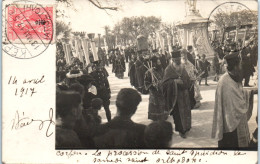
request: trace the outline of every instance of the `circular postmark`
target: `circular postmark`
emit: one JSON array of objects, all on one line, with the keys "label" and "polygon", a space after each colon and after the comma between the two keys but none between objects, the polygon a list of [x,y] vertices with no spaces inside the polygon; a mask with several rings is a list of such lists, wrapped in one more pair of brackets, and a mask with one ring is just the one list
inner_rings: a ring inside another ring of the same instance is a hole
[{"label": "circular postmark", "polygon": [[213,47],[215,48],[218,46],[224,47],[224,52],[230,52],[231,50],[228,45],[235,45],[236,47],[235,51],[240,51],[244,49],[250,45],[256,39],[257,33],[257,15],[252,11],[245,5],[241,3],[237,2],[226,2],[219,5],[213,9],[209,16],[208,32],[208,36],[211,41]]},{"label": "circular postmark", "polygon": [[42,5],[34,2],[28,1],[17,1],[11,4],[6,5],[3,15],[4,29],[3,39],[2,50],[11,56],[16,58],[23,59],[29,59],[38,56],[44,52],[49,46],[52,43],[54,34],[54,27],[53,22],[54,14],[53,6],[47,5]]}]

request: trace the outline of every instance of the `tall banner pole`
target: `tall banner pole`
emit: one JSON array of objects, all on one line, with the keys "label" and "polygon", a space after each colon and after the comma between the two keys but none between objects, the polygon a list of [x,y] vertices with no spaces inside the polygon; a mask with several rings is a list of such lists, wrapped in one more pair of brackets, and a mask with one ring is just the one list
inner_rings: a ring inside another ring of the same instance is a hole
[{"label": "tall banner pole", "polygon": [[86,38],[82,38],[81,40],[84,54],[86,63],[86,65],[90,64],[89,53],[89,40]]},{"label": "tall banner pole", "polygon": [[71,60],[72,56],[72,49],[70,44],[66,44],[65,47],[66,45],[66,50],[68,57],[69,64],[72,64],[72,58]]},{"label": "tall banner pole", "polygon": [[92,40],[90,43],[93,54],[94,61],[98,61],[99,60],[96,47],[95,44],[94,40],[93,42]]}]

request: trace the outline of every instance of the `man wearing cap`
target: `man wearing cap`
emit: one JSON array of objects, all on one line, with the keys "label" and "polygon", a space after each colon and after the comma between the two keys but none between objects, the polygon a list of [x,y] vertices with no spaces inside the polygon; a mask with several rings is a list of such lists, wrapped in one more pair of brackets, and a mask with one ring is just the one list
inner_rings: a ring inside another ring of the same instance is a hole
[{"label": "man wearing cap", "polygon": [[218,147],[221,148],[233,149],[249,147],[248,146],[250,140],[249,135],[248,123],[247,122],[250,118],[252,114],[253,102],[253,94],[258,92],[255,90],[247,90],[243,89],[242,84],[242,72],[241,61],[239,57],[238,52],[233,51],[224,57],[227,63],[227,71],[220,79],[217,86],[215,97],[215,101],[213,121],[212,132],[212,138],[218,139]]},{"label": "man wearing cap", "polygon": [[180,135],[182,138],[186,138],[186,132],[188,132],[191,128],[191,115],[190,102],[188,89],[190,88],[191,82],[187,72],[186,71],[184,67],[181,63],[181,58],[180,51],[175,51],[173,52],[172,53],[172,63],[168,65],[165,71],[162,84],[163,90],[163,94],[165,97],[166,104],[166,108],[170,113],[173,117],[175,125],[175,131],[178,131]]},{"label": "man wearing cap", "polygon": [[103,105],[106,112],[106,116],[108,121],[112,120],[111,119],[111,113],[109,108],[111,95],[111,92],[108,80],[107,78],[109,75],[107,71],[104,67],[101,66],[99,61],[95,61],[97,62],[94,62],[93,70],[94,71],[89,74],[96,80],[93,81],[93,85],[96,87],[97,91],[97,97],[102,99],[103,101]]}]

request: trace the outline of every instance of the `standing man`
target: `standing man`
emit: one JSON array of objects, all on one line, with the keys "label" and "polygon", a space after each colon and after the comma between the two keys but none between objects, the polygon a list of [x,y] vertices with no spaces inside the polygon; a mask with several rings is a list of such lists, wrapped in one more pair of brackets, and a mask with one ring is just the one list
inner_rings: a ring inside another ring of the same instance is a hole
[{"label": "standing man", "polygon": [[209,67],[210,67],[210,63],[206,60],[206,55],[204,54],[203,53],[202,58],[200,61],[200,65],[199,63],[200,69],[201,74],[202,74],[200,79],[199,81],[199,85],[201,85],[201,82],[202,78],[205,78],[205,85],[208,86],[207,80]]},{"label": "standing man", "polygon": [[165,71],[162,84],[163,90],[163,94],[165,97],[166,104],[166,108],[170,113],[173,117],[175,125],[175,131],[178,131],[180,135],[182,138],[186,138],[186,132],[188,132],[191,128],[191,115],[190,102],[188,89],[190,88],[190,79],[184,67],[181,63],[181,58],[180,51],[175,51],[173,52],[172,53],[172,63],[168,65]]},{"label": "standing man", "polygon": [[109,75],[107,71],[104,67],[102,67],[99,61],[97,61],[93,64],[95,64],[93,67],[93,72],[90,73],[90,74],[95,80],[93,81],[93,85],[96,87],[97,91],[97,97],[102,99],[103,100],[103,104],[106,114],[107,120],[110,121],[111,119],[111,113],[109,108],[111,95],[111,92],[108,80],[107,78]]},{"label": "standing man", "polygon": [[249,131],[247,122],[250,118],[252,114],[253,102],[253,94],[258,92],[255,90],[244,90],[242,86],[242,72],[241,61],[238,54],[240,52],[230,52],[230,54],[224,57],[227,63],[227,71],[220,79],[217,86],[215,97],[215,103],[213,120],[212,133],[212,138],[218,139],[218,148],[230,148],[235,149],[248,147],[250,139]]},{"label": "standing man", "polygon": [[188,50],[187,56],[188,60],[194,65],[195,65],[195,55],[193,51],[193,47],[191,46],[187,46],[187,52]]},{"label": "standing man", "polygon": [[[251,49],[249,46],[245,48],[241,51],[242,61],[242,67],[243,71],[244,85],[246,87],[251,87],[249,86],[250,76],[253,76],[253,74],[255,71],[253,64],[251,60],[252,56],[251,58]],[[231,46],[231,51],[235,51],[235,48],[233,44]],[[247,46],[249,44],[247,40],[246,43]]]}]

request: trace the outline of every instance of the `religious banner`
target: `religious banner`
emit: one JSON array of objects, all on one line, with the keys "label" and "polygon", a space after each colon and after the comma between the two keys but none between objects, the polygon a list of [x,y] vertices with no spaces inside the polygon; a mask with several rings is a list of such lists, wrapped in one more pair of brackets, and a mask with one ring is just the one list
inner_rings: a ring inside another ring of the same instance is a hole
[{"label": "religious banner", "polygon": [[96,43],[91,41],[90,43],[92,52],[93,54],[94,61],[98,61],[99,60],[96,47],[95,44]]},{"label": "religious banner", "polygon": [[104,36],[104,43],[106,54],[108,54],[108,48],[106,38]]},{"label": "religious banner", "polygon": [[171,39],[171,36],[167,33],[167,37],[168,49],[168,50],[170,54],[173,50],[172,49]]},{"label": "religious banner", "polygon": [[164,43],[162,35],[158,32],[157,34],[160,47],[161,47],[162,53],[163,54],[165,54],[165,50]]},{"label": "religious banner", "polygon": [[72,64],[72,49],[70,44],[67,44],[65,45],[66,49],[65,47],[66,51],[67,57],[69,65],[70,64]]},{"label": "religious banner", "polygon": [[66,45],[63,41],[62,44],[63,49],[66,62],[67,63],[69,63],[69,59],[67,54]]},{"label": "religious banner", "polygon": [[90,64],[89,53],[89,43],[88,39],[84,38],[82,40],[81,38],[82,48],[83,46],[83,51],[85,58],[86,65]]},{"label": "religious banner", "polygon": [[82,42],[78,39],[76,39],[75,42],[75,47],[76,55],[82,63],[84,63],[83,56],[83,52],[81,46],[82,48],[81,43]]}]

